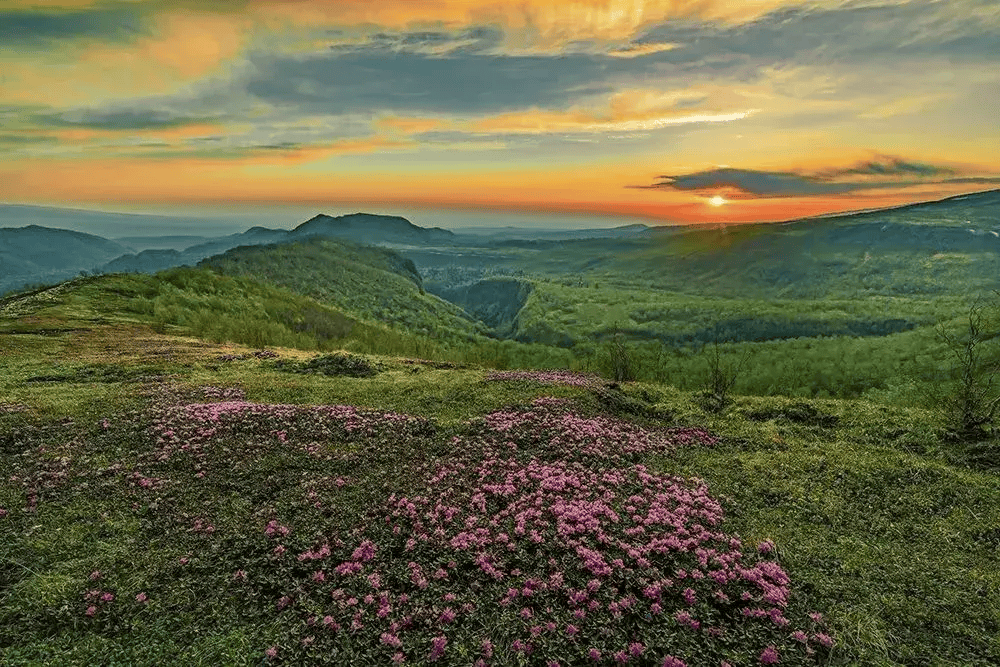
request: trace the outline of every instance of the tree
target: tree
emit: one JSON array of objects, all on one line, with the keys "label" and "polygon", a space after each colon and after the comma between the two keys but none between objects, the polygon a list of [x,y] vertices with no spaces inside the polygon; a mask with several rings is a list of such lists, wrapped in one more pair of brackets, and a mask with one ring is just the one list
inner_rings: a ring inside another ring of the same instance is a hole
[{"label": "tree", "polygon": [[[727,364],[722,361],[719,344],[717,336],[712,346],[712,350],[708,355],[708,378],[707,387],[700,394],[702,408],[710,412],[722,413],[731,401],[729,394],[742,371],[745,364],[749,358],[750,351],[748,348],[737,362]],[[703,345],[701,352],[705,351]]]},{"label": "tree", "polygon": [[948,394],[943,397],[942,404],[947,416],[950,438],[961,440],[980,440],[990,435],[1000,402],[994,381],[999,370],[996,360],[988,361],[985,354],[997,338],[997,308],[995,304],[985,305],[978,299],[970,306],[966,327],[961,334],[956,334],[939,325],[937,329],[937,335],[949,349],[954,359],[953,374],[957,376],[956,383]]},{"label": "tree", "polygon": [[636,371],[633,356],[626,343],[624,335],[620,332],[617,323],[612,329],[609,348],[610,368],[613,380],[617,382],[628,382],[636,379]]}]

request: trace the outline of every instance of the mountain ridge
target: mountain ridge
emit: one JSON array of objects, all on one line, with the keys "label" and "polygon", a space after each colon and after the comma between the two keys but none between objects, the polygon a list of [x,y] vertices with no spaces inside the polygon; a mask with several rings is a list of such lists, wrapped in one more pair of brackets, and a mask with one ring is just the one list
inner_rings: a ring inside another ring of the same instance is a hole
[{"label": "mountain ridge", "polygon": [[[536,252],[575,244],[577,251],[599,253],[585,268],[598,265],[611,255],[630,252],[647,244],[669,243],[668,256],[718,256],[720,252],[745,251],[755,255],[757,264],[770,256],[787,264],[789,253],[798,254],[831,247],[962,252],[1000,251],[1000,188],[877,210],[811,217],[778,223],[665,226],[654,227],[638,224],[591,230],[531,230],[503,229],[490,234],[458,233],[437,227],[419,227],[403,216],[362,213],[332,216],[320,212],[289,231],[256,225],[238,233],[212,238],[181,249],[176,234],[168,246],[135,251],[123,243],[93,234],[32,224],[16,228],[0,228],[0,293],[38,282],[64,280],[82,271],[107,272],[153,272],[175,266],[194,264],[237,247],[290,242],[316,237],[337,238],[367,245],[396,245],[411,259],[420,256],[421,270],[445,265],[458,256],[449,248],[472,247],[476,253],[502,250]],[[149,242],[151,237],[134,237]]]}]

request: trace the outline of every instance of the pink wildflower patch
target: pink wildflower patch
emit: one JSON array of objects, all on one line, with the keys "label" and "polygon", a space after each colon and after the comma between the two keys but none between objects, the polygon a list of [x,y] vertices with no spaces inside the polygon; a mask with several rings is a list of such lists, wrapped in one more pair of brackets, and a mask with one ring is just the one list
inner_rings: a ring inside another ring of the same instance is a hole
[{"label": "pink wildflower patch", "polygon": [[773,645],[768,647],[759,655],[759,663],[767,665],[780,663],[780,657],[775,647]]},{"label": "pink wildflower patch", "polygon": [[[223,396],[221,402],[179,406],[157,416],[152,430],[157,464],[181,456],[191,459],[175,469],[204,471],[221,480],[222,465],[248,466],[259,451],[284,457],[323,457],[333,462],[322,478],[315,463],[281,503],[281,515],[295,521],[294,535],[273,507],[261,507],[249,531],[255,553],[272,554],[273,581],[262,590],[291,623],[310,624],[315,649],[351,647],[382,662],[490,664],[512,660],[572,664],[623,662],[684,667],[682,659],[662,655],[661,632],[681,637],[674,651],[717,656],[715,648],[740,641],[739,650],[749,656],[761,656],[769,638],[784,637],[774,650],[804,652],[786,619],[793,616],[788,577],[777,561],[725,532],[723,508],[702,480],[655,473],[642,464],[648,455],[667,454],[682,446],[713,446],[717,439],[702,428],[652,428],[612,417],[575,414],[571,402],[544,397],[523,408],[493,411],[443,438],[426,420],[341,406],[263,405]],[[496,647],[484,636],[495,631],[497,616],[506,616]],[[303,637],[282,637],[289,652],[302,651]],[[145,491],[133,487],[130,492],[151,498],[160,481]],[[397,492],[380,500],[382,486],[397,485]],[[306,658],[300,653],[282,657],[293,663]],[[194,529],[208,535],[206,520]],[[246,580],[241,569],[232,578]]]},{"label": "pink wildflower patch", "polygon": [[448,641],[446,636],[442,635],[434,638],[432,641],[432,649],[427,660],[434,661],[440,658],[444,653]]},{"label": "pink wildflower patch", "polygon": [[485,382],[530,382],[548,385],[584,386],[597,385],[601,381],[597,376],[563,370],[553,370],[551,371],[497,371],[489,373],[485,378]]}]

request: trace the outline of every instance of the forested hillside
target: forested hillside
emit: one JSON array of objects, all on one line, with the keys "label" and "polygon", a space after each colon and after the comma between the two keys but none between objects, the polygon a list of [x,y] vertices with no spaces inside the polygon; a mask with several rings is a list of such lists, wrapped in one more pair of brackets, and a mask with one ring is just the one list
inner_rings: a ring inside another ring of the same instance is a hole
[{"label": "forested hillside", "polygon": [[289,244],[236,248],[222,255],[204,260],[198,265],[221,274],[245,277],[286,288],[365,318],[390,325],[413,335],[425,337],[443,344],[466,344],[484,340],[488,329],[456,306],[426,293],[414,264],[388,249],[357,245],[346,241],[327,239],[313,239]]}]

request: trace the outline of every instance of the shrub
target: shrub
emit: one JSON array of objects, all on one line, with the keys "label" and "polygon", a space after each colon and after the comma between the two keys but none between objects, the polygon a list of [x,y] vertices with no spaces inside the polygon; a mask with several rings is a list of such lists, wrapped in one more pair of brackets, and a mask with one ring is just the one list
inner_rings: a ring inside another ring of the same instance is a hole
[{"label": "shrub", "polygon": [[700,394],[700,404],[706,411],[720,413],[725,410],[731,402],[730,393],[744,366],[749,356],[749,349],[745,352],[738,362],[727,364],[722,361],[718,340],[712,345],[712,351],[708,356],[708,378],[707,387]]},{"label": "shrub", "polygon": [[282,360],[274,363],[274,367],[289,372],[312,374],[319,374],[330,376],[371,377],[380,372],[380,366],[360,356],[343,353],[337,353],[318,356],[304,362],[296,362],[288,360]]},{"label": "shrub", "polygon": [[994,388],[994,380],[999,368],[994,364],[988,364],[984,354],[987,345],[996,339],[996,307],[991,308],[988,313],[984,304],[978,298],[970,307],[966,328],[961,335],[954,334],[939,326],[937,333],[947,346],[955,359],[953,370],[958,380],[941,402],[947,418],[949,439],[979,441],[989,436],[1000,404],[1000,397]]}]

